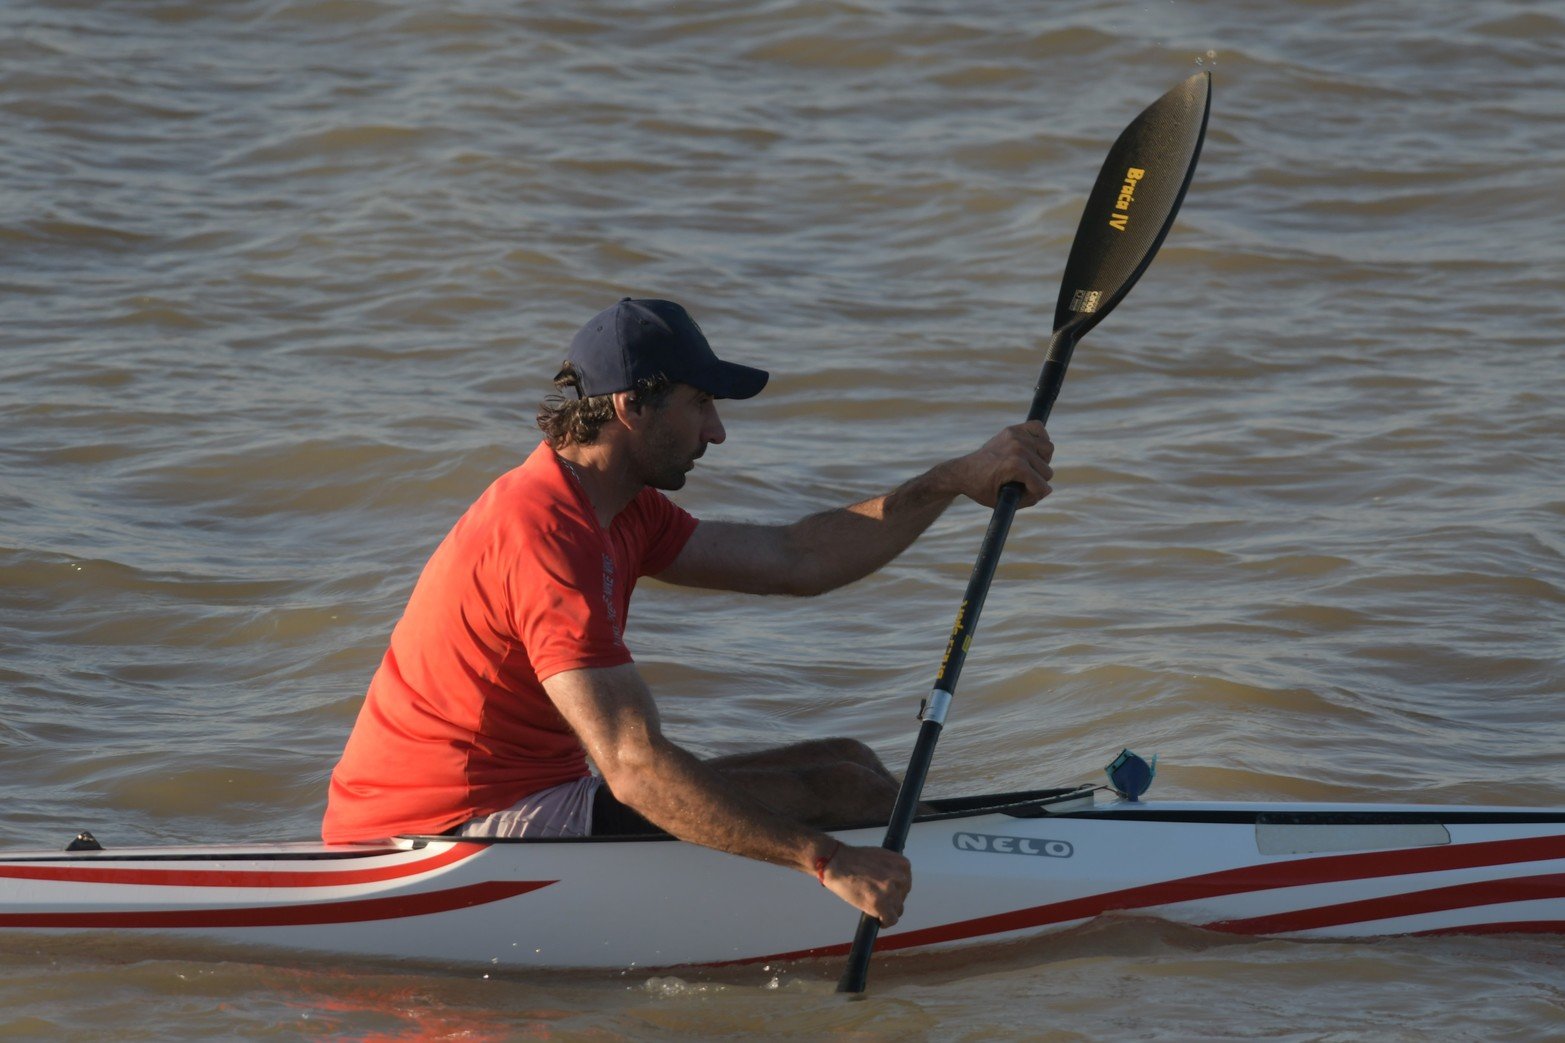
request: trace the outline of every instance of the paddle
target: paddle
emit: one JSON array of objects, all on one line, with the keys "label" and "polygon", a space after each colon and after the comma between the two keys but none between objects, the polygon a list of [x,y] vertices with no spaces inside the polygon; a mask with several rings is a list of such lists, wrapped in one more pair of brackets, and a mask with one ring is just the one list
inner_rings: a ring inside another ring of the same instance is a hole
[{"label": "paddle", "polygon": [[[1027,419],[1047,421],[1077,342],[1119,303],[1147,268],[1170,228],[1192,178],[1203,140],[1210,106],[1210,73],[1197,73],[1161,97],[1127,126],[1111,149],[1089,197],[1064,272],[1050,344]],[[882,847],[899,853],[904,848],[936,745],[1015,511],[1021,485],[1012,482],[1001,489],[933,688],[920,713],[921,726],[888,826]],[[837,991],[863,993],[879,920],[863,915]]]}]

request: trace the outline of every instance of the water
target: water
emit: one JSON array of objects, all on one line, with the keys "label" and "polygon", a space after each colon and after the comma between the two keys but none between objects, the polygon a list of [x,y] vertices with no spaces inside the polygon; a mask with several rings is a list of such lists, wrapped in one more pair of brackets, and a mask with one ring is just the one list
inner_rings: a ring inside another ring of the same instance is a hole
[{"label": "water", "polygon": [[[1565,620],[1565,356],[1560,339],[1565,16],[1546,2],[1062,3],[1030,12],[1002,3],[345,3],[338,0],[127,0],[0,7],[0,735],[0,845],[42,846],[89,827],[109,844],[313,836],[329,771],[419,566],[461,508],[535,442],[530,416],[575,325],[620,294],[672,295],[690,306],[724,354],[774,370],[764,396],[725,408],[730,440],[707,455],[680,501],[701,516],[780,521],[883,489],[1023,416],[1079,210],[1110,141],[1139,109],[1194,70],[1214,72],[1214,117],[1198,175],[1176,229],[1136,292],[1080,346],[1054,419],[1059,491],[1015,525],[929,783],[933,794],[1093,780],[1123,744],[1161,757],[1155,796],[1565,804],[1558,768]],[[1024,1038],[1543,1039],[1565,1031],[1557,938],[1432,940],[1353,945],[1237,941],[1130,919],[973,956],[886,959],[864,1004],[838,1003],[830,963],[705,974],[526,975],[224,958],[95,940],[0,947],[0,1038],[125,1038]],[[778,601],[643,587],[628,637],[677,737],[699,752],[845,732],[902,761],[986,519],[967,503],[877,578],[817,600]]]}]

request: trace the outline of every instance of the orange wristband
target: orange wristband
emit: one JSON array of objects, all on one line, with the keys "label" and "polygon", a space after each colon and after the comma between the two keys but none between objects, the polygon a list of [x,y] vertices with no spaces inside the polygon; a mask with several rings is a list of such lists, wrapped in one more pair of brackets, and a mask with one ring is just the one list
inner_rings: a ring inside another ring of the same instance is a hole
[{"label": "orange wristband", "polygon": [[816,859],[814,866],[819,882],[823,888],[825,885],[824,873],[826,869],[842,848],[842,842],[834,840],[834,846],[829,854]]}]

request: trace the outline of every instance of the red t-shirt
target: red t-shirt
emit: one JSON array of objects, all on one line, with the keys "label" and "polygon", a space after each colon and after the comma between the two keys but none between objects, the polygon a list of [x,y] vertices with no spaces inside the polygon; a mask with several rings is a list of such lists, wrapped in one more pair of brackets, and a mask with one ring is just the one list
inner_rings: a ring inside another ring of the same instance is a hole
[{"label": "red t-shirt", "polygon": [[659,572],[674,560],[697,525],[696,520],[654,489],[645,489],[603,530],[586,495],[545,442],[522,465],[499,478],[460,519],[426,564],[375,676],[330,785],[322,836],[328,842],[350,842],[407,833],[440,833],[472,817],[505,809],[530,793],[588,775],[584,748],[543,690],[541,681],[566,670],[618,666],[633,660],[621,637],[631,594],[638,577]]}]

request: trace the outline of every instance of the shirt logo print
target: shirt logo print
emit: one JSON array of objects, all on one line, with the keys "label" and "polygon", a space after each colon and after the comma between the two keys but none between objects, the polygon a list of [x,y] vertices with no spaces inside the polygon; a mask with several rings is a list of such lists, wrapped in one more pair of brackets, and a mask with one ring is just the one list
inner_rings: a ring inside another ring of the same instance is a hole
[{"label": "shirt logo print", "polygon": [[602,560],[603,572],[602,591],[606,613],[616,638],[623,640],[622,623],[619,618],[615,602],[615,586],[614,561],[610,555],[604,554]]}]

